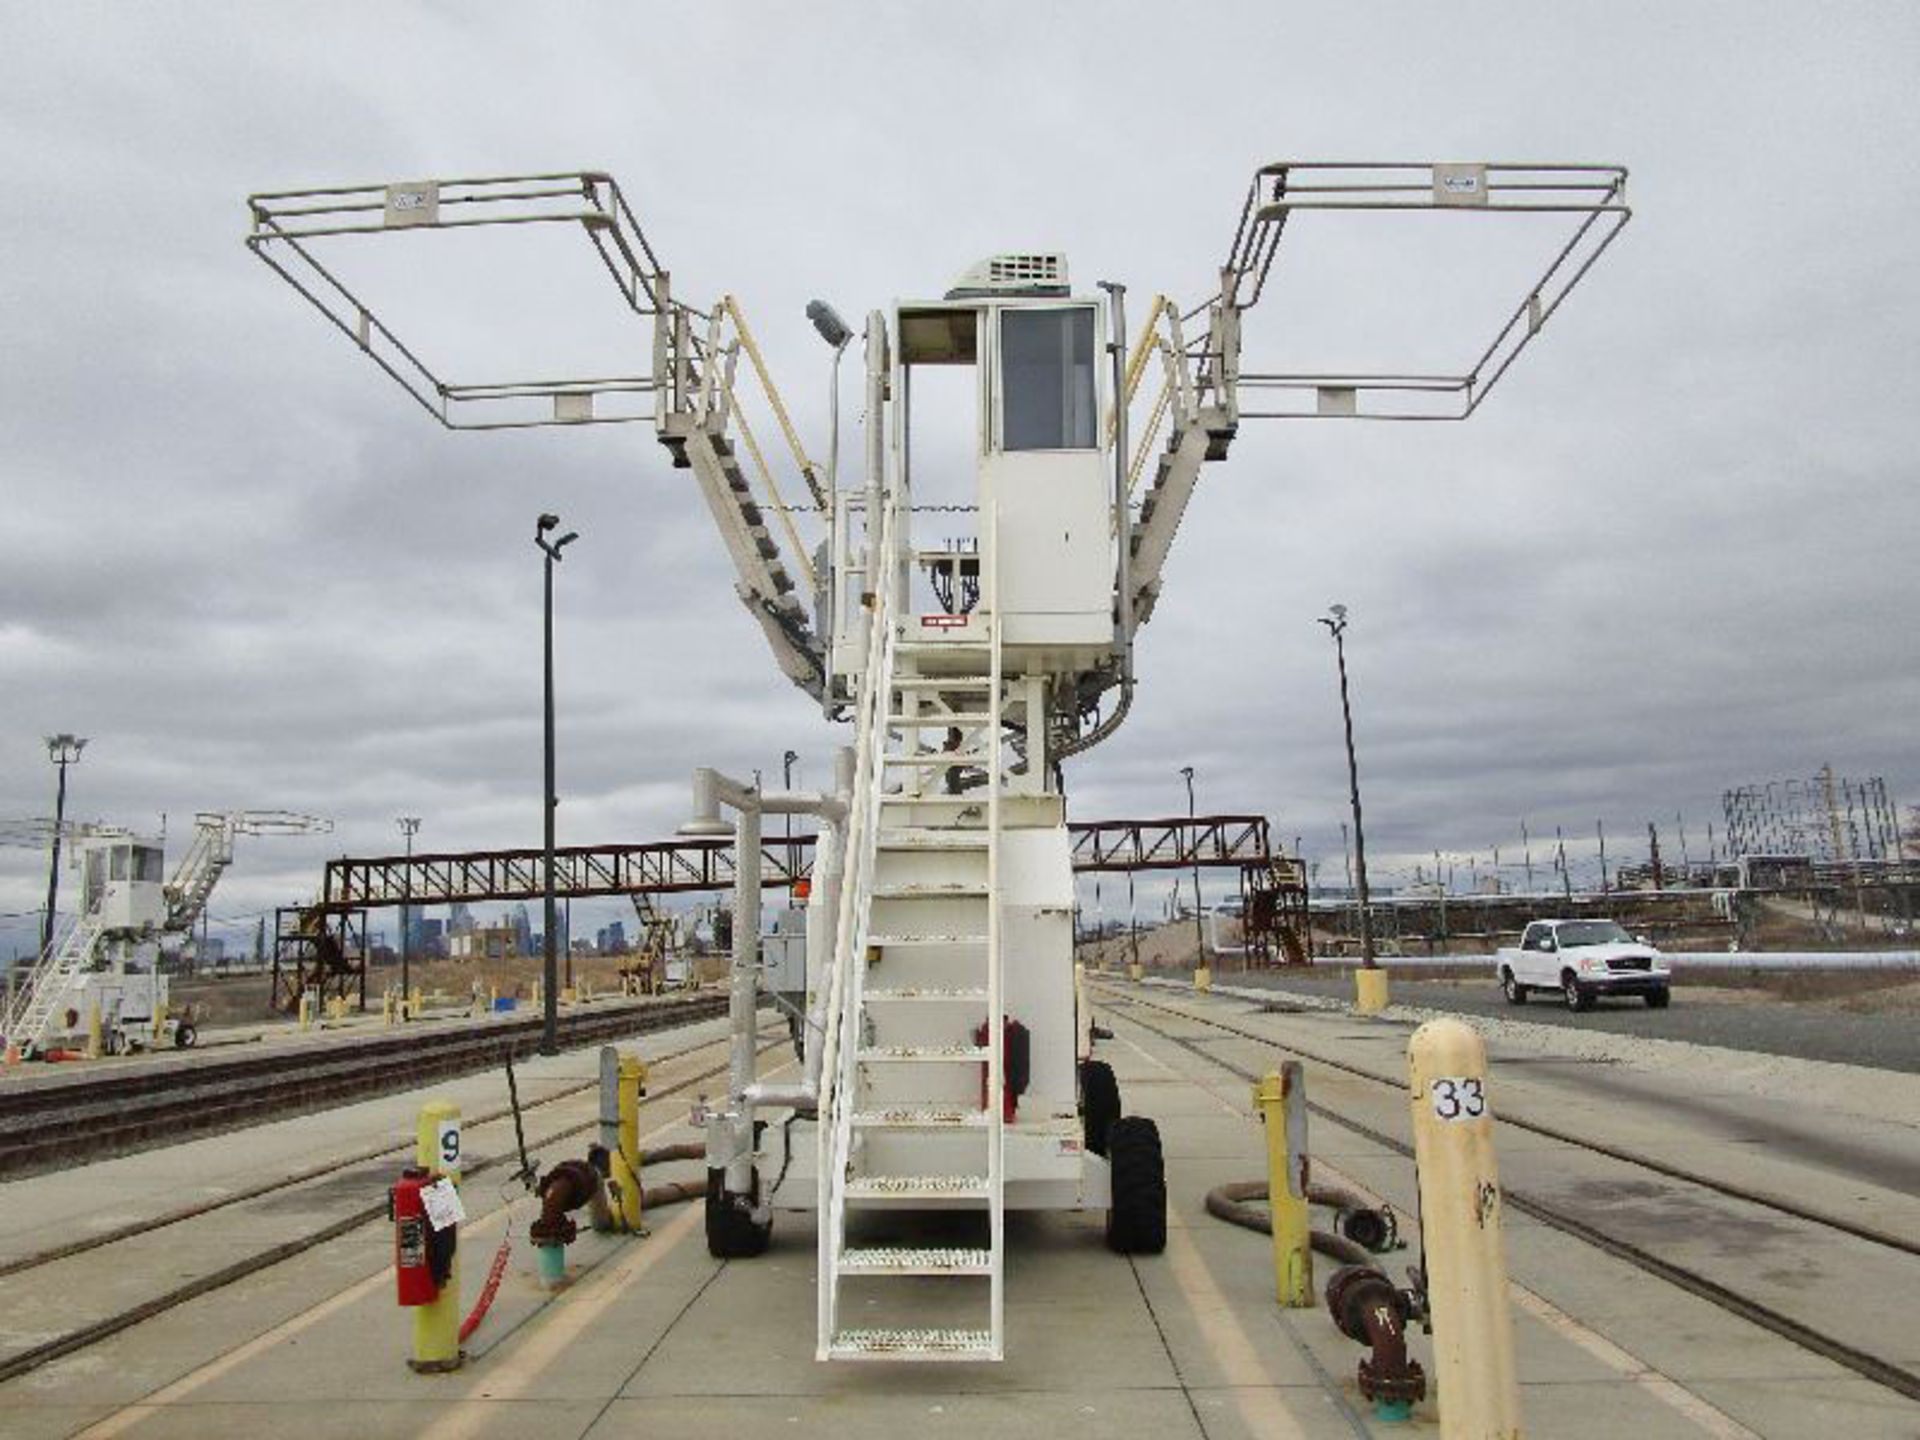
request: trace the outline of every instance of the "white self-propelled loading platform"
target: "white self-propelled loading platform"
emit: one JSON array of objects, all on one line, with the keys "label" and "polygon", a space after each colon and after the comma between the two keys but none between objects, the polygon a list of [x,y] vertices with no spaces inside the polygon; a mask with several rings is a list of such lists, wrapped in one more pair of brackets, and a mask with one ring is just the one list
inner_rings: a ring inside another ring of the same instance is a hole
[{"label": "white self-propelled loading platform", "polygon": [[[1242,422],[1253,418],[1463,419],[1472,413],[1626,221],[1625,172],[1614,167],[1276,162],[1255,172],[1215,292],[1190,309],[1156,296],[1132,338],[1122,286],[1073,292],[1066,256],[1040,250],[989,257],[937,298],[900,301],[865,320],[863,457],[850,484],[809,458],[733,297],[699,309],[679,297],[613,179],[593,172],[256,194],[248,243],[446,426],[462,430],[650,421],[678,467],[690,469],[734,563],[736,589],[789,679],[855,730],[830,787],[771,792],[710,771],[697,772],[692,833],[728,833],[754,857],[766,815],[812,814],[821,825],[807,925],[801,1076],[779,1082],[756,1074],[757,1013],[764,989],[760,966],[758,865],[737,865],[728,1096],[708,1109],[707,1236],[714,1254],[746,1257],[767,1248],[776,1208],[818,1208],[820,1359],[996,1360],[1004,1354],[1005,1216],[1009,1208],[1103,1210],[1114,1249],[1157,1250],[1165,1241],[1165,1191],[1153,1122],[1124,1115],[1111,1070],[1093,1057],[1072,952],[1073,885],[1061,765],[1114,732],[1132,704],[1134,633],[1158,605],[1167,555],[1205,464],[1224,460]],[[1284,232],[1319,211],[1421,211],[1472,218],[1513,212],[1563,218],[1571,234],[1476,356],[1453,373],[1258,372],[1242,367],[1242,319],[1261,297]],[[335,236],[532,223],[581,227],[634,317],[652,328],[647,372],[574,381],[451,384],[399,339],[319,259]],[[796,470],[825,531],[809,544],[779,482]],[[852,347],[854,331],[817,303],[814,323],[838,351]],[[963,410],[935,424],[915,386]]]}]

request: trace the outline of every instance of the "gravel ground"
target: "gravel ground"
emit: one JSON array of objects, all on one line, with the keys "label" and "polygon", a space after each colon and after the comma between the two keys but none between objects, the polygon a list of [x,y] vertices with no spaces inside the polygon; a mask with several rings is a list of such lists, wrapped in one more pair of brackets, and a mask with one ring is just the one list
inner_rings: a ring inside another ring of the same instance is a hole
[{"label": "gravel ground", "polygon": [[[1715,1046],[1748,1052],[1920,1074],[1920,1025],[1911,1014],[1859,1014],[1837,1008],[1781,1002],[1757,1004],[1748,993],[1719,997],[1706,987],[1676,988],[1671,1006],[1665,1011],[1651,1011],[1639,999],[1602,1000],[1595,1010],[1577,1015],[1566,1010],[1555,996],[1535,996],[1525,1007],[1509,1007],[1491,979],[1477,984],[1395,979],[1390,986],[1394,1002],[1441,1012]],[[1351,972],[1320,975],[1269,973],[1216,975],[1221,983],[1349,1000],[1353,991]]]}]

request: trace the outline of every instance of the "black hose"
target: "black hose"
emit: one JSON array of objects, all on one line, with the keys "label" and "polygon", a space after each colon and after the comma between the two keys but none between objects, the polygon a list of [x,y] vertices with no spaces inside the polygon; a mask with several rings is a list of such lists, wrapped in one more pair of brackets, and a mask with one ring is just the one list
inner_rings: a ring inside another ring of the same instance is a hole
[{"label": "black hose", "polygon": [[[1217,1218],[1265,1234],[1272,1233],[1271,1212],[1266,1208],[1258,1208],[1248,1202],[1268,1199],[1268,1184],[1264,1181],[1241,1181],[1222,1184],[1209,1191],[1205,1198],[1205,1208]],[[1311,1244],[1315,1251],[1346,1264],[1374,1266],[1374,1256],[1362,1246],[1339,1235],[1315,1229],[1311,1233]],[[1336,1202],[1319,1198],[1323,1187],[1309,1186],[1309,1199],[1314,1203],[1328,1204]],[[1326,1186],[1326,1192],[1339,1194],[1348,1199],[1358,1199],[1349,1192]]]}]

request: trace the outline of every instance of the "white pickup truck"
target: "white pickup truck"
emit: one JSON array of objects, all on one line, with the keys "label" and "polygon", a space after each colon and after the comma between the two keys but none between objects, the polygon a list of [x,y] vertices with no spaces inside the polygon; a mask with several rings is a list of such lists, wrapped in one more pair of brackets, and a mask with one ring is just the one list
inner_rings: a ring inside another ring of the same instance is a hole
[{"label": "white pickup truck", "polygon": [[1639,995],[1651,1009],[1669,1005],[1671,973],[1658,949],[1636,939],[1612,920],[1546,920],[1533,921],[1525,928],[1519,948],[1501,948],[1497,955],[1497,973],[1507,1001],[1521,1006],[1533,990],[1557,991],[1570,1010],[1587,1011],[1603,995]]}]

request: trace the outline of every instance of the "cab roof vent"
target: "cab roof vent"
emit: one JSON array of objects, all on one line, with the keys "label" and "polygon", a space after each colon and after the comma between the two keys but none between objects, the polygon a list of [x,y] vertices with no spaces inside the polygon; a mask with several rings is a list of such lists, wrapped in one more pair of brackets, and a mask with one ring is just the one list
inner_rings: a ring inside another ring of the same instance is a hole
[{"label": "cab roof vent", "polygon": [[992,256],[969,268],[946,294],[947,300],[1001,295],[1064,296],[1069,294],[1067,260],[1061,252],[1016,252]]}]

